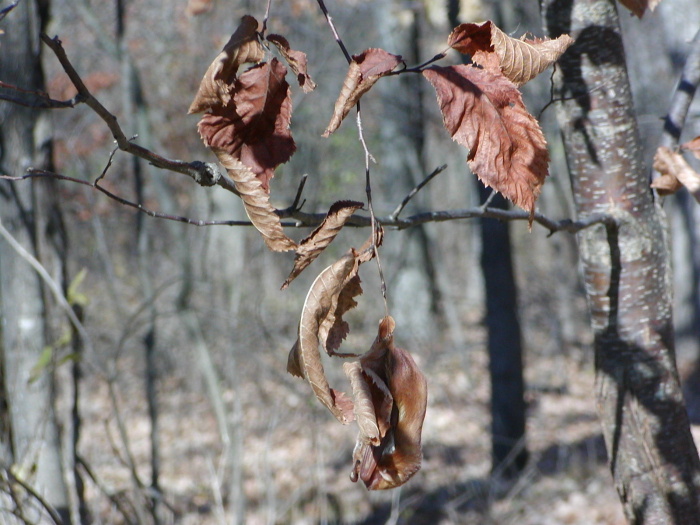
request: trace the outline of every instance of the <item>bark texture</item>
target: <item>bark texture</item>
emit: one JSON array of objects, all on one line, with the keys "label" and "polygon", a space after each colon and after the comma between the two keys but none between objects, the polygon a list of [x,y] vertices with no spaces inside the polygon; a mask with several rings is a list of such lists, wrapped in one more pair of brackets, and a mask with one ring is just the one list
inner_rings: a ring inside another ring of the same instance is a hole
[{"label": "bark texture", "polygon": [[[33,485],[58,512],[64,522],[68,523],[68,500],[61,465],[58,431],[54,417],[50,365],[33,384],[28,383],[31,371],[53,336],[46,321],[46,304],[40,280],[32,268],[5,241],[0,241],[0,316],[2,335],[0,347],[3,364],[3,386],[8,404],[11,438],[0,461],[7,465],[14,463],[24,465],[26,472],[36,472],[24,480]],[[56,209],[52,206],[51,191],[39,184],[14,184],[0,180],[0,219],[7,230],[41,261],[48,251],[65,248],[65,239],[49,245],[47,231],[60,229],[56,223]],[[0,68],[4,81],[31,90],[44,90],[38,35],[47,18],[48,2],[26,1],[20,3],[3,22],[4,35],[0,49]],[[47,124],[39,111],[0,102],[0,172],[20,176],[28,166],[49,167],[51,143],[45,128]]]},{"label": "bark texture", "polygon": [[566,149],[573,190],[579,217],[602,212],[609,214],[610,223],[586,230],[578,237],[594,333],[597,401],[613,478],[629,522],[639,524],[700,524],[700,463],[690,432],[676,369],[673,336],[669,258],[661,211],[653,199],[643,162],[638,129],[634,115],[617,12],[613,0],[544,0],[542,13],[549,38],[568,32],[577,41],[558,62],[555,98],[564,98],[558,105],[558,116]]}]

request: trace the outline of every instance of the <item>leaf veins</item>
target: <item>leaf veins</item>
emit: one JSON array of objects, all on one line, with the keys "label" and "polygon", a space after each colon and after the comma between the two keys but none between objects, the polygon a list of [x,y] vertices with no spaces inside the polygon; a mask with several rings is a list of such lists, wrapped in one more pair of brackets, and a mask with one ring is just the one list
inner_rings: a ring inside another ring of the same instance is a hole
[{"label": "leaf veins", "polygon": [[211,112],[204,115],[197,126],[205,145],[211,148],[225,151],[248,167],[260,180],[265,191],[269,191],[269,181],[278,165],[288,161],[295,151],[296,146],[289,130],[292,109],[289,86],[285,79],[286,68],[274,57],[271,62],[260,64],[251,68],[242,74],[235,81],[230,102],[225,106],[213,106]]},{"label": "leaf veins", "polygon": [[510,37],[502,31],[490,20],[481,24],[467,23],[461,24],[453,30],[448,39],[448,45],[463,54],[469,54],[474,62],[488,69],[499,70],[518,87],[528,82],[557,60],[574,41],[570,36],[565,34],[553,40],[547,39],[526,39],[524,35],[520,40]]},{"label": "leaf veins", "polygon": [[445,127],[454,140],[469,149],[468,162],[471,169],[485,185],[494,188],[514,203],[530,213],[531,221],[534,214],[535,202],[548,171],[548,155],[545,138],[536,120],[527,111],[516,87],[501,74],[469,65],[445,67],[433,66],[424,70],[423,74],[435,88]]},{"label": "leaf veins", "polygon": [[284,234],[279,218],[269,201],[269,197],[267,189],[263,187],[262,181],[246,166],[242,164],[239,160],[223,150],[216,148],[212,149],[236,186],[244,205],[247,214],[252,223],[262,236],[265,243],[271,251],[279,252],[292,250],[296,248],[296,243]]},{"label": "leaf veins", "polygon": [[371,87],[376,83],[378,79],[390,73],[402,60],[401,56],[391,54],[381,49],[375,48],[370,48],[357,55],[353,56],[339,96],[335,104],[333,115],[323,135],[327,137],[337,129],[350,110]]},{"label": "leaf veins", "polygon": [[[246,15],[241,18],[241,23],[229,40],[222,51],[210,65],[201,82],[197,93],[188,111],[189,114],[198,113],[215,106],[228,104],[231,98],[231,94],[238,68],[245,63],[259,63],[264,57],[264,50],[257,39],[257,30],[258,22],[254,17]],[[197,9],[190,14],[198,14],[209,7],[210,2],[199,1],[188,4],[188,8]]]}]

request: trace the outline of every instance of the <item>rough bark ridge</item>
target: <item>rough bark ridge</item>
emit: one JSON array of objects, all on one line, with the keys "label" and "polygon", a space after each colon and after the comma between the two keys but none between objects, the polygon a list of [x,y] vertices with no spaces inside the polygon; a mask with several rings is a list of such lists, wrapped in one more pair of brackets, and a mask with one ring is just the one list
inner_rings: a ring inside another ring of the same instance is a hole
[{"label": "rough bark ridge", "polygon": [[637,524],[700,524],[700,463],[690,432],[676,370],[673,340],[670,277],[667,246],[659,209],[654,205],[641,155],[639,135],[633,109],[617,12],[613,0],[543,0],[543,18],[550,38],[567,32],[577,41],[560,60],[555,79],[557,94],[565,100],[557,106],[579,218],[602,211],[611,217],[610,223],[586,230],[578,237],[594,331],[597,400],[612,474],[628,520]]}]

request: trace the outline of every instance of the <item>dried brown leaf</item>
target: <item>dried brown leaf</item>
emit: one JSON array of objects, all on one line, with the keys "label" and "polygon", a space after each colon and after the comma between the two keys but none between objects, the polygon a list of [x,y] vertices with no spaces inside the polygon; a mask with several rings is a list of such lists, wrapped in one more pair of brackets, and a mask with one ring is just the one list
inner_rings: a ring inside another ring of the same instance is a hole
[{"label": "dried brown leaf", "polygon": [[358,440],[365,444],[370,444],[377,446],[381,443],[381,438],[371,393],[370,388],[363,374],[360,362],[355,362],[349,363],[347,362],[343,364],[343,369],[351,383],[353,394],[355,421],[356,419],[359,429],[359,433]]},{"label": "dried brown leaf", "polygon": [[[354,482],[360,478],[369,490],[380,490],[392,488],[402,485],[420,469],[422,456],[421,449],[421,433],[427,405],[427,382],[408,352],[393,345],[394,320],[386,316],[380,323],[378,334],[369,352],[360,359],[362,375],[370,390],[374,412],[377,418],[377,426],[381,440],[379,446],[371,443],[361,428],[353,456],[354,463],[351,478]],[[384,384],[384,389],[376,387]]]},{"label": "dried brown leaf", "polygon": [[643,15],[647,8],[652,12],[660,2],[662,0],[620,0],[620,3],[632,12],[636,16],[641,19]]},{"label": "dried brown leaf", "polygon": [[689,151],[697,158],[700,159],[700,136],[699,136],[681,145],[681,149]]},{"label": "dried brown leaf", "polygon": [[238,68],[245,63],[259,63],[264,57],[264,51],[257,39],[257,20],[251,16],[246,15],[241,18],[241,23],[225,46],[223,50],[210,65],[201,82],[197,93],[189,109],[188,114],[199,113],[209,108],[221,105],[225,106],[229,103]]},{"label": "dried brown leaf", "polygon": [[232,180],[241,197],[247,214],[252,223],[262,236],[265,243],[271,251],[280,252],[296,249],[296,243],[284,234],[279,218],[269,201],[269,195],[261,180],[246,166],[227,152],[217,148],[212,148],[222,165],[226,168],[228,175]]},{"label": "dried brown leaf", "polygon": [[271,34],[266,37],[267,40],[275,45],[289,66],[295,74],[299,85],[304,93],[308,93],[317,87],[307,72],[307,61],[306,54],[300,51],[291,49],[288,40],[281,35]]},{"label": "dried brown leaf", "polygon": [[391,54],[381,49],[375,48],[370,48],[357,55],[353,56],[339,96],[336,101],[332,118],[323,135],[327,137],[337,129],[350,110],[360,99],[376,82],[380,78],[391,72],[402,60],[401,56]]},{"label": "dried brown leaf", "polygon": [[559,58],[573,42],[572,38],[565,34],[553,40],[547,39],[516,39],[508,36],[490,21],[481,24],[465,23],[455,28],[448,39],[448,44],[459,52],[471,55],[473,61],[485,68],[495,70],[499,68],[506,77],[519,87],[531,80]]},{"label": "dried brown leaf", "polygon": [[530,213],[531,221],[534,214],[535,202],[548,171],[548,153],[544,136],[536,120],[527,112],[517,88],[503,76],[487,70],[467,65],[445,67],[433,66],[422,72],[435,88],[445,127],[454,140],[469,149],[468,162],[471,169],[485,185],[494,188],[514,203]]},{"label": "dried brown leaf", "polygon": [[[349,332],[349,324],[341,317],[349,310],[357,306],[357,303],[354,298],[362,294],[361,281],[356,269],[353,274],[347,279],[342,290],[338,296],[334,301],[328,316],[321,325],[319,329],[319,337],[323,347],[329,356],[346,357],[359,357],[354,354],[336,352]],[[358,258],[358,268],[360,263]]]},{"label": "dried brown leaf", "polygon": [[331,389],[325,376],[318,347],[320,342],[319,331],[321,325],[330,313],[347,280],[357,269],[356,253],[351,249],[340,259],[320,273],[309,290],[303,308],[299,328],[298,348],[293,348],[290,353],[288,371],[294,375],[301,371],[310,384],[317,398],[341,423],[346,424],[353,420],[352,402],[342,394]]},{"label": "dried brown leaf", "polygon": [[226,152],[246,165],[260,180],[265,191],[269,191],[269,181],[278,165],[287,162],[296,150],[296,146],[289,130],[292,109],[289,87],[285,79],[286,69],[276,58],[269,63],[265,63],[252,67],[236,79],[229,105],[212,107],[210,113],[203,115],[198,125],[199,132],[206,146]]},{"label": "dried brown leaf", "polygon": [[[658,148],[654,157],[653,168],[664,176],[671,176],[676,178],[694,197],[700,203],[700,174],[694,171],[681,155],[663,146]],[[658,181],[654,181],[651,187],[656,187],[654,184]]]},{"label": "dried brown leaf", "polygon": [[355,211],[363,206],[362,202],[350,201],[338,201],[331,206],[324,221],[308,236],[301,241],[297,248],[293,269],[281,287],[282,290],[286,289],[293,280],[329,245],[339,232],[345,222]]}]

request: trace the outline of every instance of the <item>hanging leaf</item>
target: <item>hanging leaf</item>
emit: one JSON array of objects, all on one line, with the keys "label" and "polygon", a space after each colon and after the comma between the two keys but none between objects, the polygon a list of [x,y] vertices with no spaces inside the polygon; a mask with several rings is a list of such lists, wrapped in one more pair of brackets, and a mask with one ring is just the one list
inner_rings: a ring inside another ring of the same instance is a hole
[{"label": "hanging leaf", "polygon": [[620,3],[632,12],[636,16],[641,19],[646,9],[653,11],[660,2],[662,0],[620,0]]},{"label": "hanging leaf", "polygon": [[473,61],[485,68],[496,71],[500,70],[506,77],[519,87],[531,80],[559,58],[574,41],[569,35],[564,34],[553,40],[547,39],[528,39],[524,36],[520,39],[511,38],[502,31],[490,20],[481,24],[467,23],[461,24],[453,30],[448,39],[448,45],[461,53],[470,55]]},{"label": "hanging leaf", "polygon": [[284,234],[279,217],[270,203],[268,192],[259,178],[246,166],[225,151],[218,149],[212,149],[226,170],[229,177],[234,183],[243,202],[246,213],[254,226],[261,234],[265,243],[271,251],[282,252],[296,249],[296,243]]},{"label": "hanging leaf", "polygon": [[296,146],[289,130],[292,109],[289,87],[285,79],[286,69],[276,58],[269,63],[265,63],[252,67],[236,79],[230,102],[225,106],[218,106],[211,108],[211,112],[204,115],[197,126],[205,145],[213,149],[222,150],[243,163],[258,177],[265,191],[269,191],[269,181],[278,165],[288,161],[295,151]]},{"label": "hanging leaf", "polygon": [[298,84],[304,93],[308,93],[315,89],[316,85],[307,72],[307,61],[306,54],[300,51],[291,49],[288,40],[281,35],[271,34],[265,38],[270,42],[274,44],[296,76]]},{"label": "hanging leaf", "polygon": [[354,408],[355,419],[359,428],[359,432],[358,440],[364,444],[377,446],[381,443],[381,438],[371,392],[368,384],[362,372],[361,362],[343,363],[343,369],[350,381],[353,392]]},{"label": "hanging leaf", "polygon": [[301,375],[308,380],[317,398],[342,424],[347,424],[354,419],[352,402],[342,393],[330,388],[325,375],[318,348],[320,342],[319,337],[320,326],[328,316],[346,281],[350,277],[357,271],[356,253],[351,249],[338,261],[321,272],[312,285],[305,300],[300,321],[298,341],[289,353],[288,370],[292,375]]},{"label": "hanging leaf", "polygon": [[690,151],[694,156],[700,160],[700,136],[699,136],[681,145],[680,148],[683,150]]},{"label": "hanging leaf", "polygon": [[402,60],[401,56],[391,54],[381,49],[373,48],[364,51],[358,55],[353,56],[339,96],[336,101],[332,118],[323,135],[327,137],[337,129],[350,110],[371,87],[376,83],[378,79],[390,73]]},{"label": "hanging leaf", "polygon": [[338,201],[331,206],[324,221],[308,236],[300,242],[296,250],[294,266],[290,274],[282,285],[281,289],[286,289],[293,280],[331,243],[345,223],[345,222],[355,211],[363,206],[362,202],[350,201]]},{"label": "hanging leaf", "polygon": [[[363,420],[353,456],[353,469],[351,473],[351,481],[361,479],[369,490],[380,490],[398,487],[406,482],[420,469],[422,457],[421,446],[421,432],[427,406],[427,383],[411,356],[405,350],[395,347],[393,341],[394,320],[390,317],[386,317],[380,321],[378,334],[369,352],[360,359],[361,374],[357,374],[354,368],[347,367],[355,376],[351,380],[366,382],[364,386],[353,384],[353,392],[359,392],[362,409],[355,409],[360,425],[360,412],[363,418],[370,418],[372,410],[376,417],[380,440],[379,445],[374,438],[374,426]],[[368,391],[372,402],[372,409],[367,407]]]},{"label": "hanging leaf", "polygon": [[445,127],[454,140],[469,150],[468,163],[471,169],[485,185],[494,188],[514,203],[530,213],[530,223],[534,214],[535,202],[548,171],[548,155],[545,138],[536,120],[525,109],[520,94],[513,84],[500,74],[469,65],[446,67],[432,66],[422,72],[435,88]]},{"label": "hanging leaf", "polygon": [[246,15],[241,18],[241,23],[225,46],[223,50],[210,65],[201,82],[197,93],[189,109],[188,114],[198,113],[219,105],[226,105],[230,102],[232,88],[236,79],[237,70],[244,63],[259,63],[264,57],[264,50],[257,39],[258,21],[250,15]]},{"label": "hanging leaf", "polygon": [[700,202],[700,174],[694,171],[681,155],[672,151],[668,148],[663,146],[658,148],[654,157],[653,168],[663,175],[655,180],[651,186],[658,189],[665,189],[666,185],[671,184],[668,178],[674,178],[682,184],[692,194],[696,201]]}]

